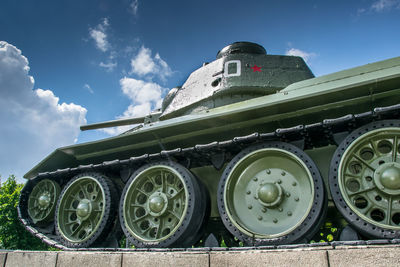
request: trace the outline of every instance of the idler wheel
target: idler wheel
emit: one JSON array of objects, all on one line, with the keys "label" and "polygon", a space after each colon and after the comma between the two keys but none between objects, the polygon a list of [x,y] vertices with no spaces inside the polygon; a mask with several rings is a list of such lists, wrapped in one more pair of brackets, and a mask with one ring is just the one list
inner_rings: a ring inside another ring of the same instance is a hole
[{"label": "idler wheel", "polygon": [[370,123],[352,132],[338,147],[332,159],[329,177],[331,193],[334,201],[339,210],[348,221],[359,231],[372,238],[400,238],[400,231],[400,186],[400,149],[399,145],[400,133],[400,120],[387,120]]},{"label": "idler wheel", "polygon": [[298,240],[310,239],[319,227],[326,205],[323,182],[318,170],[312,160],[301,150],[293,145],[281,142],[269,142],[248,147],[233,158],[226,168],[219,183],[218,196],[218,207],[223,222],[228,230],[240,240],[248,245],[279,244],[292,243]]}]

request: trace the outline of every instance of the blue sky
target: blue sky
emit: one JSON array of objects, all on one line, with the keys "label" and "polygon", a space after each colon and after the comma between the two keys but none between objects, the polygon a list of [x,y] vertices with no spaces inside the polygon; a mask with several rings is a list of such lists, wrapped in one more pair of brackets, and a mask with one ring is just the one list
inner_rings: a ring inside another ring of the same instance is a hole
[{"label": "blue sky", "polygon": [[210,1],[112,0],[58,1],[4,0],[0,3],[0,98],[0,173],[4,179],[10,174],[21,176],[57,147],[103,138],[121,132],[120,128],[79,133],[79,125],[125,117],[143,115],[160,104],[161,98],[172,88],[183,83],[189,74],[204,62],[214,60],[218,50],[235,41],[251,41],[263,45],[269,54],[291,54],[303,56],[316,76],[393,57],[400,56],[400,0],[318,1],[247,1]]}]

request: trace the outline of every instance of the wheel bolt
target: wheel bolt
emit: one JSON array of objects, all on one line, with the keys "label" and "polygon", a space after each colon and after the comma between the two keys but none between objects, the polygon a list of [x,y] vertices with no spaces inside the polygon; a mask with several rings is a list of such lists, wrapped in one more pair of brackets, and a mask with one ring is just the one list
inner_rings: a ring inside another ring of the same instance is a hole
[{"label": "wheel bolt", "polygon": [[271,172],[268,168],[266,171],[267,174],[270,174]]},{"label": "wheel bolt", "polygon": [[258,220],[262,221],[260,220],[262,220],[262,216],[258,216]]},{"label": "wheel bolt", "polygon": [[298,183],[294,182],[293,181],[292,186],[296,186],[297,184]]},{"label": "wheel bolt", "polygon": [[286,194],[287,197],[290,197],[291,195],[288,191]]},{"label": "wheel bolt", "polygon": [[296,202],[299,201],[299,197],[296,197],[294,198]]},{"label": "wheel bolt", "polygon": [[275,223],[279,222],[278,221],[278,219],[274,218],[273,221]]},{"label": "wheel bolt", "polygon": [[264,213],[268,212],[267,211],[267,208],[264,207],[264,209],[263,207],[261,211]]},{"label": "wheel bolt", "polygon": [[251,194],[251,191],[247,191],[246,194],[249,194],[247,195]]},{"label": "wheel bolt", "polygon": [[255,177],[254,176],[253,181],[258,181],[258,179],[259,178]]},{"label": "wheel bolt", "polygon": [[279,209],[278,207],[278,211],[281,212],[284,210],[280,207]]},{"label": "wheel bolt", "polygon": [[252,205],[248,205],[248,209],[252,209]]},{"label": "wheel bolt", "polygon": [[283,170],[281,174],[283,176],[285,176],[286,174]]},{"label": "wheel bolt", "polygon": [[256,195],[254,195],[254,199],[258,200],[258,196]]},{"label": "wheel bolt", "polygon": [[288,216],[292,216],[292,212],[288,211],[287,214]]},{"label": "wheel bolt", "polygon": [[277,182],[279,184],[283,183],[281,182],[283,181],[279,179]]}]

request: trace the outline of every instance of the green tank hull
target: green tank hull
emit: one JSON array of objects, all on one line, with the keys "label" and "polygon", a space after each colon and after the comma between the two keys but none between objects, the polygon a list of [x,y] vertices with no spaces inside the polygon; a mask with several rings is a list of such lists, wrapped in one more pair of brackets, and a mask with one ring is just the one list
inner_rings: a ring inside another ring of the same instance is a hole
[{"label": "green tank hull", "polygon": [[309,241],[324,221],[327,213],[338,213],[350,223],[347,228],[355,236],[359,233],[362,238],[400,238],[400,149],[399,145],[400,73],[400,57],[387,60],[315,78],[302,59],[297,57],[265,55],[265,49],[254,43],[239,42],[226,47],[219,52],[216,60],[195,71],[182,86],[172,89],[164,100],[162,108],[145,117],[83,126],[83,130],[144,122],[121,135],[101,140],[57,149],[24,176],[29,180],[22,193],[19,208],[20,218],[27,228],[45,236],[48,243],[70,247],[109,246],[103,242],[122,233],[137,247],[189,247],[211,236],[232,246],[241,241],[248,245],[285,244]]}]

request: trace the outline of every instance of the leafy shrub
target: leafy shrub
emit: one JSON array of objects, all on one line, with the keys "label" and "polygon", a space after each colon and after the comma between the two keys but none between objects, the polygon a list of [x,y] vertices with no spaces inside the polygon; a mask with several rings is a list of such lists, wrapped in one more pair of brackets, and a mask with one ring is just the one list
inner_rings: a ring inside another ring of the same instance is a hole
[{"label": "leafy shrub", "polygon": [[0,249],[8,249],[12,250],[16,249],[27,250],[49,250],[48,246],[44,244],[41,240],[35,237],[25,230],[18,218],[17,208],[20,194],[23,184],[18,184],[14,175],[11,175],[4,183],[0,184]]}]

